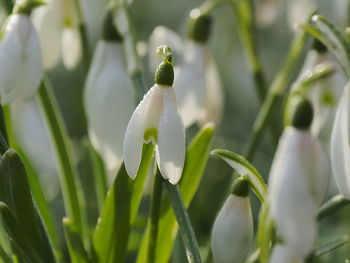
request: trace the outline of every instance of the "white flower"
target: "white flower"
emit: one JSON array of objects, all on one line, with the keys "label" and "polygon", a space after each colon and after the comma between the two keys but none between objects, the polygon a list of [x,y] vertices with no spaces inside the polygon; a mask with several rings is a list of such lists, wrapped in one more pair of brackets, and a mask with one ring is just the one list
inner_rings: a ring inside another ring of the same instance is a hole
[{"label": "white flower", "polygon": [[[232,193],[226,200],[215,221],[212,232],[211,247],[215,263],[242,263],[248,252],[253,239],[253,222],[249,198],[248,195],[248,184],[246,179],[241,180],[239,179],[241,186],[245,183],[245,189],[239,193]],[[237,186],[237,181],[235,183]]]},{"label": "white flower", "polygon": [[[151,48],[157,45],[171,43],[175,48],[175,52],[179,54],[183,53],[181,66],[175,68],[175,75],[174,86],[177,98],[179,111],[184,121],[185,128],[195,123],[202,125],[209,122],[219,123],[221,119],[223,110],[223,97],[220,79],[217,68],[207,43],[210,31],[210,17],[200,14],[199,10],[196,9],[191,12],[191,17],[189,25],[189,37],[184,44],[181,40],[181,37],[171,30],[164,27],[156,27],[151,35],[149,44]],[[156,61],[150,57],[150,67],[153,68]]]},{"label": "white flower", "polygon": [[35,10],[32,15],[33,22],[38,32],[40,40],[40,44],[43,58],[43,65],[44,69],[50,69],[57,65],[60,59],[61,53],[61,48],[64,13],[64,6],[62,0],[48,0],[47,4]]},{"label": "white flower", "polygon": [[331,154],[332,172],[339,190],[346,198],[350,199],[350,165],[349,161],[350,159],[349,136],[349,114],[350,86],[348,83],[345,87],[344,91],[339,103],[336,114],[333,126],[331,137]]},{"label": "white flower", "polygon": [[135,96],[133,87],[126,70],[123,46],[121,42],[113,42],[104,40],[100,40],[97,45],[85,86],[84,99],[85,108],[88,120],[88,129],[91,142],[94,147],[100,154],[105,162],[108,171],[113,172],[119,168],[122,158],[122,147],[125,130],[131,115],[134,109]]},{"label": "white flower", "polygon": [[297,256],[293,255],[293,252],[286,246],[282,245],[278,245],[274,247],[274,248],[269,262],[272,263],[303,263],[303,259]]},{"label": "white flower", "polygon": [[18,101],[11,104],[11,117],[14,135],[17,142],[26,156],[31,162],[36,171],[40,177],[40,180],[43,180],[45,188],[43,188],[47,198],[51,199],[55,197],[59,190],[59,184],[57,176],[58,172],[55,160],[53,148],[49,138],[47,129],[34,99],[31,99],[24,102]]},{"label": "white flower", "polygon": [[19,98],[22,100],[30,98],[35,93],[39,86],[42,75],[42,69],[41,54],[38,36],[29,16],[27,15],[17,13],[10,16],[7,22],[5,22],[4,35],[0,43],[0,96],[2,104],[7,104]]},{"label": "white flower", "polygon": [[176,99],[174,89],[172,86],[173,80],[173,69],[171,63],[171,55],[165,58],[163,63],[158,68],[156,74],[156,83],[146,94],[133,113],[128,125],[125,133],[123,154],[125,163],[126,170],[131,178],[135,178],[137,174],[141,160],[143,142],[147,143],[151,141],[156,144],[156,154],[158,166],[163,177],[175,185],[180,179],[182,173],[185,157],[185,133],[183,123],[181,118],[177,111]]},{"label": "white flower", "polygon": [[[305,257],[311,250],[316,233],[316,212],[324,197],[328,186],[328,180],[329,168],[328,161],[318,141],[310,134],[309,127],[313,118],[309,116],[313,112],[301,111],[297,110],[296,115],[300,117],[294,117],[293,124],[296,127],[287,127],[283,133],[278,146],[272,165],[269,179],[270,193],[271,215],[284,242],[294,254],[300,257]],[[307,103],[308,107],[312,107]]]},{"label": "white flower", "polygon": [[65,67],[70,70],[74,69],[78,64],[82,56],[82,47],[81,38],[79,30],[78,20],[76,7],[74,5],[71,1],[61,0],[49,0],[47,4],[37,9],[33,14],[33,21],[39,33],[42,49],[44,69],[50,69],[57,65],[61,57]]},{"label": "white flower", "polygon": [[256,14],[257,22],[257,26],[268,26],[275,22],[280,10],[281,4],[282,1],[278,0],[259,0],[255,2],[256,6],[255,10]]}]

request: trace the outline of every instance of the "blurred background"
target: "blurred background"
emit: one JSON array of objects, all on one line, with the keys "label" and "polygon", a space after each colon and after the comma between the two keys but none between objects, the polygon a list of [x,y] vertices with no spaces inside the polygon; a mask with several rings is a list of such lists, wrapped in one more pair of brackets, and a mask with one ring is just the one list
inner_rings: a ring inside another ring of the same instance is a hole
[{"label": "blurred background", "polygon": [[[212,148],[223,148],[240,154],[252,128],[253,123],[259,108],[259,100],[246,61],[245,53],[238,32],[238,22],[231,7],[223,5],[215,9],[212,13],[214,23],[209,41],[210,47],[217,65],[223,88],[225,105],[223,118],[215,133]],[[87,138],[87,130],[82,101],[82,94],[84,86],[84,68],[80,66],[70,72],[61,64],[48,72],[50,78],[70,135],[74,143],[76,155],[76,163],[78,164],[88,207],[90,225],[96,224],[98,213],[95,189],[89,185],[93,183],[89,161],[89,153],[86,142]],[[130,3],[130,8],[143,67],[142,71],[145,84],[150,88],[153,84],[153,74],[149,68],[148,56],[154,56],[155,52],[147,54],[148,38],[156,26],[163,25],[186,37],[186,26],[190,10],[198,7],[204,2],[197,0],[150,0],[146,1],[135,0]],[[221,160],[210,157],[204,177],[189,210],[196,235],[205,255],[208,244],[212,225],[218,211],[221,207],[229,192],[232,180],[232,169]],[[269,84],[283,63],[295,31],[289,25],[287,20],[288,2],[296,0],[255,0],[256,5],[271,3],[271,7],[279,6],[276,15],[268,13],[270,23],[257,22],[256,33],[259,53]],[[101,34],[101,22],[108,0],[81,0],[87,25],[90,51],[93,52],[95,45]],[[341,210],[335,215],[328,218],[320,223],[320,234],[317,242],[322,242],[338,234],[350,234],[350,207]],[[317,2],[320,13],[343,29],[350,24],[347,0],[323,0]],[[56,175],[48,175],[44,173],[41,177],[48,198],[57,218],[57,225],[61,227],[61,219],[64,214],[58,182]],[[266,179],[268,174],[274,150],[268,136],[264,136],[264,141],[260,144],[258,152],[252,162]],[[149,205],[149,197],[146,193],[140,211],[140,217],[135,226],[129,245],[136,252],[145,226]],[[321,258],[321,262],[344,262],[350,252],[350,247],[347,245]],[[178,239],[174,250],[172,262],[186,262],[182,246]],[[254,218],[256,224],[260,204],[251,193]],[[191,126],[187,132],[187,142],[188,144],[199,129],[195,126]],[[280,126],[282,127],[281,112],[281,105],[275,113]],[[6,17],[4,6],[0,6],[0,15],[2,23]],[[291,72],[291,80],[295,79],[299,72]],[[257,13],[263,8],[256,8],[256,18],[262,15]],[[331,189],[328,197],[336,193],[335,189]],[[134,261],[135,255],[131,254],[128,260]],[[300,69],[303,62],[304,55],[300,60]]]}]

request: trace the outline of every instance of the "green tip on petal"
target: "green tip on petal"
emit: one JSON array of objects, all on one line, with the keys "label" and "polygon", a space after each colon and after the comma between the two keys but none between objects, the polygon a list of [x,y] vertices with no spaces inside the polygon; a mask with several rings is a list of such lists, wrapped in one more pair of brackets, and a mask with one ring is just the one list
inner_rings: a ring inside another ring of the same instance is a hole
[{"label": "green tip on petal", "polygon": [[109,9],[106,13],[104,20],[102,36],[104,40],[112,42],[122,42],[123,40],[123,38],[120,33],[117,29],[114,22],[114,17],[111,9]]},{"label": "green tip on petal", "polygon": [[307,129],[311,126],[313,118],[313,109],[312,105],[310,101],[304,98],[299,101],[295,107],[294,113],[293,115],[292,124],[295,128],[303,130]]},{"label": "green tip on petal", "polygon": [[313,43],[313,47],[312,48],[318,52],[318,53],[323,54],[327,52],[327,47],[321,42],[317,39],[314,39]]},{"label": "green tip on petal", "polygon": [[198,9],[193,9],[190,14],[190,18],[188,24],[188,38],[197,42],[204,43],[208,41],[210,33],[211,28],[212,20],[210,16],[206,14],[202,14],[200,10]]},{"label": "green tip on petal", "polygon": [[238,178],[233,182],[232,189],[231,193],[236,196],[245,197],[247,197],[249,193],[249,184],[248,177],[246,176],[242,176]]},{"label": "green tip on petal", "polygon": [[174,79],[174,74],[172,58],[172,51],[170,47],[166,45],[163,45],[157,48],[157,54],[163,55],[164,57],[163,61],[158,67],[156,70],[155,75],[155,83],[159,85],[171,87],[173,83]]},{"label": "green tip on petal", "polygon": [[31,12],[36,8],[41,6],[46,5],[46,2],[42,0],[29,0],[16,4],[13,10],[13,13],[16,14],[31,15]]}]

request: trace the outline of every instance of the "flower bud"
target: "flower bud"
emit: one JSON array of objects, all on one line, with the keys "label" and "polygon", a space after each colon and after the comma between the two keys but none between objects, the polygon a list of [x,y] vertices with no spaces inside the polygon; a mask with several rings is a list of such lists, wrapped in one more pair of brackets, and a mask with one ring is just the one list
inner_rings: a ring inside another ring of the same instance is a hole
[{"label": "flower bud", "polygon": [[196,42],[205,43],[207,42],[209,38],[212,21],[210,17],[210,16],[202,14],[201,13],[199,9],[195,9],[191,11],[190,15],[190,19],[188,25],[188,38]]},{"label": "flower bud", "polygon": [[104,40],[113,42],[121,42],[123,39],[119,32],[114,24],[113,18],[113,14],[111,10],[108,10],[105,16],[103,27],[103,29],[102,36]]},{"label": "flower bud", "polygon": [[158,49],[157,53],[164,53],[164,59],[162,63],[160,64],[156,70],[155,75],[155,83],[159,85],[168,86],[172,87],[171,86],[173,85],[174,77],[174,70],[173,70],[171,49],[167,46],[162,46]]},{"label": "flower bud", "polygon": [[302,99],[296,104],[292,120],[292,126],[298,129],[302,130],[309,129],[312,123],[313,117],[313,109],[311,103],[306,99]]},{"label": "flower bud", "polygon": [[253,237],[253,222],[248,194],[249,187],[247,178],[241,177],[235,181],[232,189],[232,193],[227,199],[219,213],[215,221],[212,232],[211,247],[215,263],[238,263],[243,262],[249,250]]}]

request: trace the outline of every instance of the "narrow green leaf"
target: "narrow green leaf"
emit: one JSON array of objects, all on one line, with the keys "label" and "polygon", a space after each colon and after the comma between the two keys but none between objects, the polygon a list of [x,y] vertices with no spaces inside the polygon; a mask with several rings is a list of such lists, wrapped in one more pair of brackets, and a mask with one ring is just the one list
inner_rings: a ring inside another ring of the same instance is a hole
[{"label": "narrow green leaf", "polygon": [[251,186],[256,195],[260,200],[263,203],[267,195],[267,186],[264,181],[262,177],[255,167],[250,163],[243,157],[233,152],[226,150],[216,149],[211,152],[212,155],[215,155],[221,158],[226,162],[241,175],[247,175]]},{"label": "narrow green leaf", "polygon": [[312,254],[317,257],[322,256],[329,253],[346,244],[349,240],[348,236],[339,236],[341,237],[337,237],[330,241],[317,247],[314,249],[313,250]]},{"label": "narrow green leaf", "polygon": [[[187,150],[184,170],[179,184],[180,190],[186,209],[192,200],[199,186],[208,159],[212,137],[214,132],[214,127],[211,125],[207,125],[201,130],[193,140]],[[155,263],[164,263],[168,262],[170,257],[178,229],[174,212],[173,211],[167,198],[164,198],[162,202],[161,212],[158,229],[158,239],[162,242],[157,242],[156,257]],[[144,263],[147,259],[147,251],[149,240],[149,227],[148,225],[143,235],[142,241],[137,260],[137,263]]]},{"label": "narrow green leaf", "polygon": [[135,180],[130,179],[123,164],[119,171],[114,183],[106,198],[98,224],[96,227],[93,244],[95,261],[102,263],[113,263],[124,262],[124,258],[127,250],[130,226],[136,215],[141,200],[143,188],[147,174],[153,158],[154,147],[152,144],[144,145],[142,160],[138,173]]},{"label": "narrow green leaf", "polygon": [[88,255],[84,247],[84,245],[80,236],[71,220],[67,218],[63,218],[63,222],[65,237],[68,247],[71,260],[72,263],[86,263],[90,262],[89,259]]},{"label": "narrow green leaf", "polygon": [[38,263],[51,262],[53,261],[43,261],[36,252],[36,251],[32,245],[32,243],[28,240],[27,236],[22,229],[17,220],[6,204],[0,201],[0,216],[10,240],[12,248],[17,255],[26,260],[22,262],[33,262]]},{"label": "narrow green leaf", "polygon": [[319,208],[317,216],[318,221],[319,220],[321,220],[326,217],[330,215],[334,214],[334,212],[350,204],[350,200],[347,199],[343,196],[339,194],[333,197]]},{"label": "narrow green leaf", "polygon": [[7,203],[13,212],[19,223],[23,231],[30,241],[37,254],[46,262],[55,262],[51,246],[42,222],[33,200],[26,172],[24,166],[16,152],[12,149],[8,149],[1,158],[0,163],[0,201]]},{"label": "narrow green leaf", "polygon": [[269,257],[271,252],[271,242],[273,237],[274,231],[273,223],[271,217],[270,218],[269,208],[268,204],[265,202],[262,206],[259,215],[259,219],[257,235],[257,243],[259,250],[259,259],[261,263],[266,263],[269,261]]},{"label": "narrow green leaf", "polygon": [[84,208],[85,208],[82,190],[77,171],[73,163],[73,152],[69,137],[61,114],[48,79],[45,79],[41,84],[38,93],[41,109],[45,118],[51,140],[54,147],[55,154],[59,170],[59,175],[62,193],[66,214],[74,223],[79,233],[83,238],[85,246],[88,246],[90,241],[88,235],[87,219]]}]

